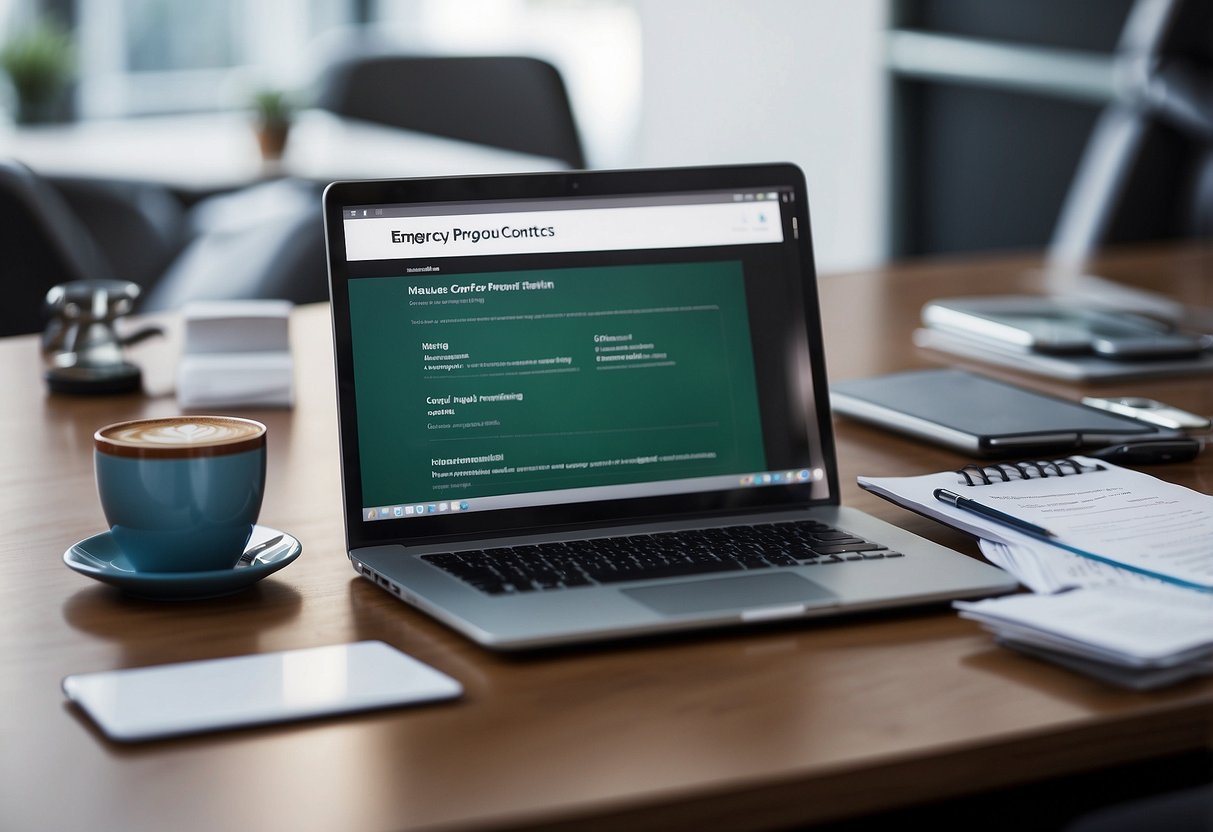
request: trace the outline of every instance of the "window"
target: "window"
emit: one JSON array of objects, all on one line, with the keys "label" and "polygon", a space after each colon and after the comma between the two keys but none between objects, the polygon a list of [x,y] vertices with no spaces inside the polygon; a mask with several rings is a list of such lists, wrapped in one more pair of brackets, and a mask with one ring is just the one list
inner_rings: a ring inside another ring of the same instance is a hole
[{"label": "window", "polygon": [[352,5],[321,0],[260,0],[255,4],[234,0],[209,0],[203,3],[183,3],[178,0],[79,0],[77,11],[80,68],[79,107],[82,117],[106,117],[165,112],[219,109],[245,106],[253,88],[267,84],[289,87],[301,86],[313,70],[310,45],[321,33],[350,22]]},{"label": "window", "polygon": [[560,70],[570,93],[589,159],[596,166],[618,165],[631,157],[640,110],[641,58],[640,26],[633,0],[382,0],[210,0],[192,3],[179,0],[77,0],[80,76],[78,103],[80,116],[90,118],[244,107],[256,86],[269,85],[303,89],[317,74],[328,48],[358,28],[396,47],[430,53],[467,54],[528,54],[548,60]]},{"label": "window", "polygon": [[622,166],[634,161],[634,147],[640,119],[642,50],[640,18],[633,0],[395,0],[378,0],[373,13],[376,31],[408,47],[431,52],[458,54],[524,54],[546,59],[558,68],[568,89],[590,165],[597,167]]}]

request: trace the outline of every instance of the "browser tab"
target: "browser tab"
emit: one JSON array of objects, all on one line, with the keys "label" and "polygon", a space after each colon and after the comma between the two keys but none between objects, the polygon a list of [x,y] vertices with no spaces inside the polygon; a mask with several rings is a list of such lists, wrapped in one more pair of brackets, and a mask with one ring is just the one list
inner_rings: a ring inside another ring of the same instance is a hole
[{"label": "browser tab", "polygon": [[734,201],[705,203],[549,210],[442,216],[368,217],[365,209],[346,221],[346,253],[349,261],[480,256],[515,254],[703,247],[779,243],[783,241],[782,224],[769,222],[764,208],[753,193],[747,193],[740,204]]}]

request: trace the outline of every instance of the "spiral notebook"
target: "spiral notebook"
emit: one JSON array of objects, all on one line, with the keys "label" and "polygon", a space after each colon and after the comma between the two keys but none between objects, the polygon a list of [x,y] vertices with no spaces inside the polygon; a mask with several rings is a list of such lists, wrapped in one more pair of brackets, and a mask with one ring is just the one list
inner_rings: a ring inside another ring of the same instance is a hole
[{"label": "spiral notebook", "polygon": [[[892,502],[986,540],[1014,545],[1042,541],[1065,551],[1192,589],[1213,593],[1213,497],[1159,479],[1147,474],[1087,457],[1075,456],[1062,459],[968,466],[962,469],[912,477],[858,477],[858,485]],[[936,495],[937,490],[961,498],[952,504]]]}]

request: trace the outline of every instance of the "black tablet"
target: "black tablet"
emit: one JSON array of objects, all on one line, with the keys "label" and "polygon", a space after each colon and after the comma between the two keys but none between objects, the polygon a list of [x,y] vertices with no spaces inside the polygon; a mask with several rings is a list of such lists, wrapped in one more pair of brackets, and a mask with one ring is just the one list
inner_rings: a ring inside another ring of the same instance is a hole
[{"label": "black tablet", "polygon": [[1179,432],[961,370],[943,367],[832,383],[830,390],[832,408],[836,413],[982,457],[1005,457],[1095,449],[1118,443],[1181,436]]}]

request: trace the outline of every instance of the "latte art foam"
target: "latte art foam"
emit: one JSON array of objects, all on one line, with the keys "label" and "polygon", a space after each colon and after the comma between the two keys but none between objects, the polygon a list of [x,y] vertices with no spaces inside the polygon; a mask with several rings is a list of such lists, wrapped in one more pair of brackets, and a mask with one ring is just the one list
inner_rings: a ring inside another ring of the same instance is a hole
[{"label": "latte art foam", "polygon": [[108,438],[141,444],[179,446],[184,445],[209,444],[254,436],[259,432],[254,426],[238,422],[220,422],[207,420],[164,424],[157,423],[136,425],[108,434]]},{"label": "latte art foam", "polygon": [[258,422],[234,417],[206,416],[186,416],[155,419],[136,420],[112,425],[99,429],[93,437],[98,451],[121,456],[156,456],[173,457],[181,455],[191,456],[233,453],[258,447],[264,443],[265,427]]}]

